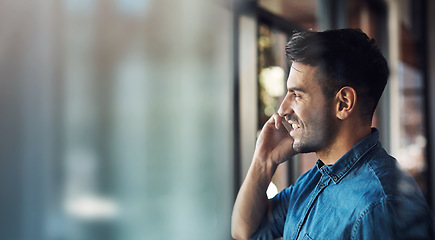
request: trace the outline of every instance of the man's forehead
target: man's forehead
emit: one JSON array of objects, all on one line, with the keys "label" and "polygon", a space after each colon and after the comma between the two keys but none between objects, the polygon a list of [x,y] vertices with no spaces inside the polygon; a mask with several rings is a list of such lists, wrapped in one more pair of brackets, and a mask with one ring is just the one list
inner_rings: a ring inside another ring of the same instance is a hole
[{"label": "man's forehead", "polygon": [[312,72],[316,71],[317,68],[318,67],[307,64],[299,62],[292,62],[291,67],[291,68],[300,73],[305,73]]},{"label": "man's forehead", "polygon": [[309,65],[297,62],[293,62],[291,66],[291,68],[287,83],[288,88],[295,87],[294,85],[300,85],[302,84],[306,86],[311,84],[312,80],[315,76],[316,71],[316,67]]},{"label": "man's forehead", "polygon": [[302,73],[302,71],[298,69],[294,66],[296,64],[292,64],[291,67],[292,68],[298,72]]}]

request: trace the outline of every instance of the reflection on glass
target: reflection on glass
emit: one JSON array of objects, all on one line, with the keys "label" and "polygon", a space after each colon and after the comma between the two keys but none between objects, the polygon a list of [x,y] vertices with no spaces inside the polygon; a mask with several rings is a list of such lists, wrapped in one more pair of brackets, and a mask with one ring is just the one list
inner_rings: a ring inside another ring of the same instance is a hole
[{"label": "reflection on glass", "polygon": [[400,147],[396,157],[402,166],[408,170],[417,180],[424,192],[426,190],[425,181],[426,159],[425,153],[426,143],[424,118],[423,85],[423,80],[421,71],[408,65],[405,63],[401,63],[398,70],[399,74],[400,102],[400,124],[401,126],[399,134],[400,138]]},{"label": "reflection on glass", "polygon": [[400,141],[397,152],[395,155],[401,165],[409,171],[414,176],[421,188],[424,194],[428,193],[427,184],[428,180],[426,147],[426,132],[425,113],[424,76],[423,72],[424,66],[424,56],[422,50],[424,34],[422,28],[416,27],[421,25],[422,18],[419,18],[420,13],[417,7],[405,7],[406,3],[400,10],[400,27],[399,32],[400,40],[399,55],[400,57],[397,71],[398,75],[399,91],[398,99],[400,114],[399,122],[400,126],[399,131],[396,135]]}]

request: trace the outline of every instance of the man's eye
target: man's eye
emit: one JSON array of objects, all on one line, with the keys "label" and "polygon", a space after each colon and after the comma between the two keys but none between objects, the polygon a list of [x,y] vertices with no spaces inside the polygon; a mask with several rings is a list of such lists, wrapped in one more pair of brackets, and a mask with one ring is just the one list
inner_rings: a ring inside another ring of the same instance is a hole
[{"label": "man's eye", "polygon": [[293,93],[293,95],[295,98],[299,98],[301,96],[299,94],[295,93]]}]

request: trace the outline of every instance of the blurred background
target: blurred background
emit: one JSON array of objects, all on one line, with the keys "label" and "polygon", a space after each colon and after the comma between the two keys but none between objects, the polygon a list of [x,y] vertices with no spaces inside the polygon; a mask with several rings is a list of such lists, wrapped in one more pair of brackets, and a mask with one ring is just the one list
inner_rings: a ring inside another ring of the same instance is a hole
[{"label": "blurred background", "polygon": [[[289,69],[284,52],[285,45],[293,31],[306,29],[321,30],[349,27],[361,29],[378,42],[390,65],[391,77],[376,113],[374,124],[380,131],[382,144],[417,180],[431,207],[435,207],[435,19],[435,0],[195,0],[0,0],[0,163],[0,240],[55,240],[230,239],[230,217],[235,196],[250,163],[259,129],[276,110],[282,98]],[[313,166],[316,159],[314,154],[303,154],[280,166],[268,191],[269,197],[291,184],[299,175]]]}]

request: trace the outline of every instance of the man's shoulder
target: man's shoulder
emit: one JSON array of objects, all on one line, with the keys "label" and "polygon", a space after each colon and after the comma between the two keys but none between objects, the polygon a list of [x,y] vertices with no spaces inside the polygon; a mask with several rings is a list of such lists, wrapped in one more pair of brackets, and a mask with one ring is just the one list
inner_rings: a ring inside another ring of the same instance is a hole
[{"label": "man's shoulder", "polygon": [[[394,230],[390,235],[406,239],[424,239],[432,234],[433,216],[419,187],[415,180],[409,172],[400,166],[396,159],[386,154],[383,156],[379,156],[367,159],[357,170],[362,177],[366,177],[368,183],[365,188],[366,196],[358,211],[358,216],[352,230],[353,234],[358,234],[358,231],[374,231],[374,227],[382,229],[388,232]],[[379,232],[380,236],[386,232]],[[414,238],[416,236],[420,237]]]},{"label": "man's shoulder", "polygon": [[381,148],[374,151],[366,155],[360,165],[355,168],[353,173],[354,179],[350,178],[350,181],[355,181],[361,184],[357,194],[360,198],[357,212],[360,220],[368,218],[379,218],[385,221],[392,221],[391,217],[402,219],[406,218],[410,221],[426,222],[432,219],[429,208],[423,195],[417,183],[410,173],[401,166],[395,158],[387,154],[385,150]]},{"label": "man's shoulder", "polygon": [[381,199],[386,200],[414,201],[423,202],[425,201],[422,193],[417,183],[410,173],[400,165],[396,159],[388,154],[383,148],[379,148],[367,155],[361,165],[355,170],[357,175],[359,175],[361,181],[365,180],[367,186],[366,190],[374,193],[378,193],[376,198],[371,199],[375,202],[381,201]]}]

